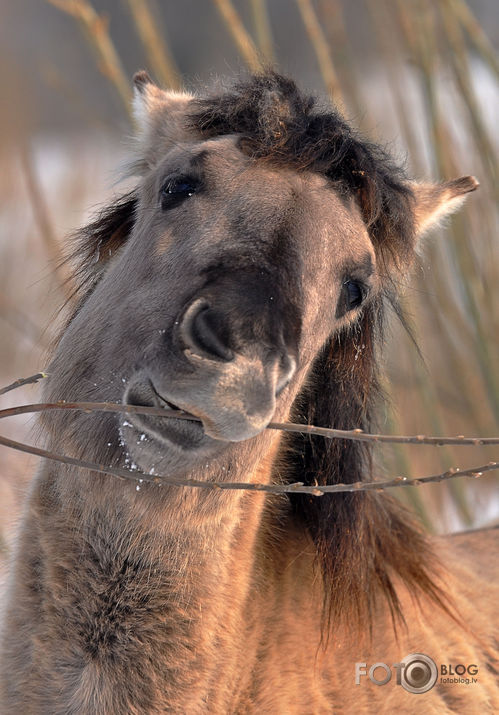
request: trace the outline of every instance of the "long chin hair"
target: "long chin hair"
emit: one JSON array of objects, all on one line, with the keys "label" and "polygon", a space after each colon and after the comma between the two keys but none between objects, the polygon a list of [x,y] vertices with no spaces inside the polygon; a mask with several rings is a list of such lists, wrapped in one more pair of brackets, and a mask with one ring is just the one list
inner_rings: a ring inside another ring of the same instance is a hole
[{"label": "long chin hair", "polygon": [[[437,561],[424,535],[406,510],[386,492],[363,491],[338,493],[317,497],[299,494],[290,495],[293,515],[308,531],[315,545],[324,585],[324,633],[342,623],[371,631],[374,614],[381,597],[386,599],[395,629],[398,623],[404,623],[404,617],[394,583],[394,577],[402,581],[415,596],[426,594],[447,612],[444,595],[432,576],[437,570]],[[308,384],[295,402],[293,419],[299,422],[342,429],[360,428],[367,432],[374,429],[374,408],[380,397],[376,353],[383,336],[384,298],[368,306],[356,325],[330,338],[315,361]],[[294,434],[287,439],[286,447],[288,467],[286,477],[289,482],[300,481],[310,485],[327,485],[374,480],[371,443]]]}]

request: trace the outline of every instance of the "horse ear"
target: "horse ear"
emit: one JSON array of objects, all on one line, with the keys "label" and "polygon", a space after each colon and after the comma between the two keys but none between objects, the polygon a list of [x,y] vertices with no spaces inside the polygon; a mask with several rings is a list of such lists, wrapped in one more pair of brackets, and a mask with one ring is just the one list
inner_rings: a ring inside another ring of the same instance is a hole
[{"label": "horse ear", "polygon": [[439,184],[432,184],[412,182],[410,186],[415,198],[415,206],[414,210],[416,234],[419,238],[445,218],[458,210],[466,198],[467,194],[478,189],[479,183],[474,176],[466,176]]},{"label": "horse ear", "polygon": [[189,93],[163,90],[153,83],[146,71],[140,71],[134,75],[133,81],[134,85],[133,111],[136,124],[136,137],[141,160],[134,166],[139,169],[141,162],[146,169],[154,166],[160,154],[171,144],[188,138],[189,132],[186,117],[189,105],[193,98]]}]

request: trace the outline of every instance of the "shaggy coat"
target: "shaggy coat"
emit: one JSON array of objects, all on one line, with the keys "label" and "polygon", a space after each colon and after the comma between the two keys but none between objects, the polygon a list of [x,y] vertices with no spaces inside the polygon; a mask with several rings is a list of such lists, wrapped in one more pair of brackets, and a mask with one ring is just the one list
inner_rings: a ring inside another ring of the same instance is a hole
[{"label": "shaggy coat", "polygon": [[[269,71],[212,95],[195,96],[163,92],[142,72],[136,76],[137,147],[130,171],[138,177],[135,189],[113,202],[77,236],[75,306],[53,355],[45,399],[94,400],[182,409],[202,421],[62,411],[42,418],[50,450],[152,474],[182,475],[204,480],[319,484],[350,483],[375,477],[369,444],[265,431],[269,421],[298,421],[339,428],[372,430],[378,394],[378,364],[387,310],[400,314],[396,293],[409,272],[421,234],[456,208],[478,183],[470,176],[438,185],[412,183],[381,148],[362,140],[331,107],[321,108],[287,79]],[[130,483],[76,468],[44,463],[32,485],[13,565],[3,633],[0,708],[2,713],[139,715],[165,713],[305,713],[360,712],[491,713],[499,709],[493,599],[493,531],[429,540],[388,494],[369,492],[280,497],[241,491],[213,491]],[[394,677],[381,687],[364,675],[356,685],[356,663],[394,665],[413,652],[427,654],[439,665],[471,665],[478,681],[468,685],[441,680],[425,694],[412,694]]]}]

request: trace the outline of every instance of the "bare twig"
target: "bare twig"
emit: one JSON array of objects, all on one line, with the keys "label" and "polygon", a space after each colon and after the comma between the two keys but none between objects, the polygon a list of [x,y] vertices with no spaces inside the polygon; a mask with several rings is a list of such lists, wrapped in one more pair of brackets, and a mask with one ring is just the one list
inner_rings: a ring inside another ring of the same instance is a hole
[{"label": "bare twig", "polygon": [[40,380],[48,376],[45,372],[41,372],[26,378],[20,378],[13,383],[2,388],[0,388],[0,396],[10,391],[18,388],[25,385],[30,384],[36,383]]},{"label": "bare twig", "polygon": [[[427,437],[422,435],[408,436],[364,433],[361,429],[345,430],[285,422],[287,423],[271,423],[266,427],[269,429],[320,436],[327,438],[337,438],[358,441],[386,443],[404,443],[439,446],[448,444],[466,446],[479,446],[499,444],[499,437],[467,437],[463,436],[451,437]],[[98,412],[113,412],[127,414],[139,414],[164,417],[172,417],[192,421],[201,421],[192,415],[178,410],[171,410],[155,407],[103,402],[71,402],[60,401],[53,403],[40,403],[23,405],[0,410],[0,419],[28,413],[36,413],[53,410],[80,410],[87,413]]]},{"label": "bare twig", "polygon": [[147,0],[127,0],[136,28],[146,52],[151,68],[159,80],[168,87],[176,90],[180,89],[179,73],[172,55],[165,41],[164,32],[160,33],[158,30],[157,24]]},{"label": "bare twig", "polygon": [[261,64],[257,50],[250,36],[246,30],[239,15],[230,0],[213,0],[234,40],[235,44],[251,70],[256,71],[261,69]]},{"label": "bare twig", "polygon": [[110,37],[108,29],[109,22],[106,17],[98,14],[88,0],[46,0],[52,5],[72,16],[79,22],[85,34],[96,54],[100,71],[109,79],[118,91],[127,113],[131,118],[131,92],[129,83],[116,49]]},{"label": "bare twig", "polygon": [[208,489],[257,491],[276,494],[295,493],[301,493],[317,496],[331,493],[369,491],[381,491],[392,487],[409,486],[417,486],[427,483],[434,483],[444,481],[458,477],[481,477],[483,473],[499,469],[499,462],[493,462],[474,468],[464,470],[452,469],[440,474],[411,479],[400,476],[387,481],[356,482],[349,484],[341,483],[333,485],[319,485],[309,486],[299,482],[291,484],[274,484],[206,481],[162,475],[153,475],[99,464],[61,455],[0,436],[0,445],[30,454],[97,472],[112,475],[122,479],[136,481],[139,488],[142,482],[151,483],[157,486],[175,486]]},{"label": "bare twig", "polygon": [[[406,486],[417,486],[425,483],[446,481],[459,476],[480,477],[485,472],[499,469],[499,462],[491,462],[479,467],[462,470],[454,468],[440,474],[413,479],[400,476],[390,480],[318,486],[307,486],[300,482],[288,485],[278,484],[211,482],[160,475],[145,474],[137,470],[130,470],[98,464],[55,453],[0,436],[0,445],[52,460],[129,480],[152,483],[159,486],[163,485],[193,487],[208,489],[226,489],[256,491],[263,491],[276,494],[289,493],[303,493],[319,496],[329,493],[374,490],[382,490],[393,487]],[[419,444],[465,444],[472,445],[499,444],[499,438],[467,438],[462,436],[455,438],[442,438],[417,436],[413,437],[368,434],[358,430],[345,431],[290,423],[270,423],[267,428],[273,429],[317,435],[330,438],[339,438],[365,441],[408,442]],[[0,410],[0,418],[29,413],[63,409],[80,410],[88,413],[97,412],[113,412],[129,414],[143,414],[192,420],[196,419],[192,415],[179,411],[152,407],[106,403],[83,402],[79,403],[59,402],[26,405]],[[21,378],[0,390],[1,395],[25,384],[34,383],[48,375],[44,373],[38,373],[27,378]]]}]

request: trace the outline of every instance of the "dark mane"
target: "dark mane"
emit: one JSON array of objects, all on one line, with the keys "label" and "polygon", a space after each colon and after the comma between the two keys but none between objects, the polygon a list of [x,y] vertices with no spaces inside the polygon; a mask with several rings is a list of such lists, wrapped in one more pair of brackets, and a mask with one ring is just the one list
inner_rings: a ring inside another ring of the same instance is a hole
[{"label": "dark mane", "polygon": [[413,247],[412,194],[403,171],[382,147],[360,138],[355,132],[330,105],[322,109],[317,107],[317,99],[301,93],[293,81],[270,70],[240,83],[222,94],[196,101],[197,109],[191,116],[192,127],[205,138],[229,134],[241,135],[240,148],[254,157],[302,170],[309,170],[324,174],[334,182],[336,190],[356,197],[376,249],[403,258]]},{"label": "dark mane", "polygon": [[[328,495],[319,498],[302,495],[290,495],[293,517],[307,528],[316,546],[318,561],[326,587],[324,591],[324,614],[327,624],[345,622],[362,628],[371,625],[380,593],[386,598],[394,621],[405,622],[395,587],[395,579],[402,581],[416,595],[426,593],[446,611],[440,588],[434,583],[432,574],[437,573],[436,561],[424,535],[414,522],[412,516],[394,499],[386,493],[360,492]],[[368,307],[354,326],[330,338],[315,361],[309,383],[295,402],[292,421],[344,429],[360,428],[367,432],[375,431],[376,412],[382,397],[378,377],[377,352],[382,343],[385,310],[383,298]],[[285,481],[324,485],[376,480],[371,443],[329,439],[293,434],[286,442]]]},{"label": "dark mane", "polygon": [[[357,200],[381,264],[390,259],[398,263],[411,258],[414,242],[412,195],[403,171],[382,148],[360,138],[333,108],[317,109],[316,99],[301,94],[294,82],[272,71],[236,85],[232,90],[214,97],[197,101],[198,111],[190,117],[195,128],[205,138],[234,133],[241,135],[241,147],[255,158],[324,174],[334,182],[336,190]],[[330,624],[346,618],[363,626],[372,620],[379,592],[387,598],[393,618],[403,619],[393,580],[395,574],[414,592],[427,593],[443,607],[441,593],[429,574],[436,572],[434,559],[423,535],[398,503],[386,494],[364,493],[338,494],[319,498],[300,495],[291,495],[294,517],[307,527],[315,543],[325,584],[325,617]],[[377,359],[378,348],[382,342],[387,302],[399,312],[392,288],[388,282],[382,297],[366,309],[356,324],[328,340],[314,364],[308,385],[295,403],[293,421],[345,429],[361,428],[367,431],[373,429],[375,408],[380,398]],[[286,440],[284,461],[280,461],[279,478],[289,482],[299,481],[309,484],[349,483],[374,479],[372,449],[368,443],[294,435]]]},{"label": "dark mane", "polygon": [[135,222],[135,214],[138,200],[134,190],[116,199],[114,203],[103,208],[88,225],[83,227],[73,234],[69,254],[62,263],[70,263],[74,266],[71,278],[73,292],[72,298],[85,299],[98,282],[108,261],[127,240]]}]

